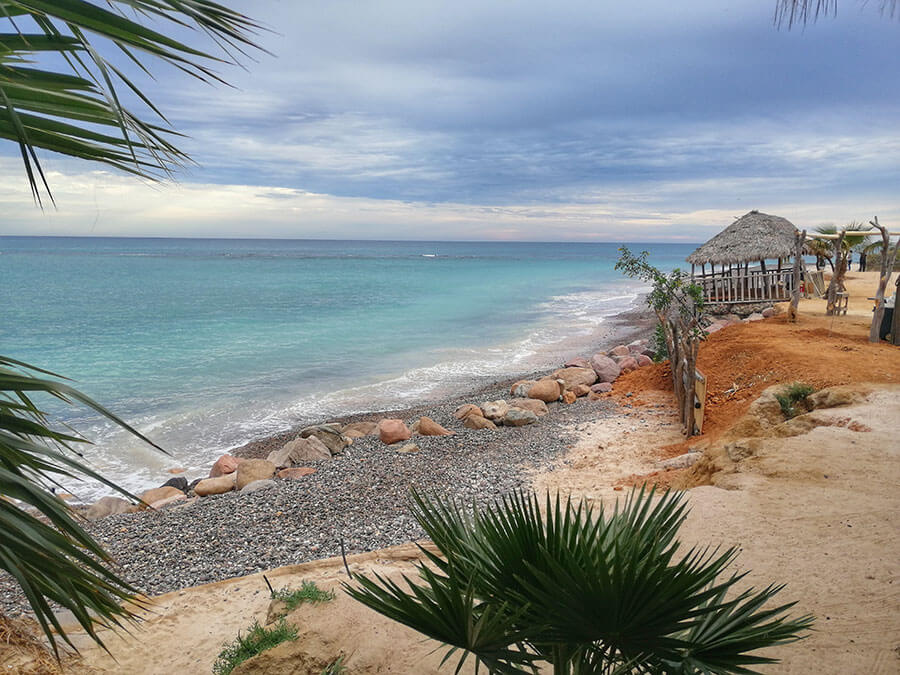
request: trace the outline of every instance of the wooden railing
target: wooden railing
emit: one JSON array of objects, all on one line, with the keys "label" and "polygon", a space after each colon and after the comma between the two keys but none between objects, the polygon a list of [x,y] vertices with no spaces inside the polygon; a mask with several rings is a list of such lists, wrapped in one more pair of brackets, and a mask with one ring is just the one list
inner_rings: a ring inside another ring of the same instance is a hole
[{"label": "wooden railing", "polygon": [[701,274],[693,276],[693,282],[702,288],[705,302],[711,304],[728,304],[770,302],[782,302],[790,300],[793,284],[792,270],[788,269],[777,271],[769,271],[736,269],[725,273]]}]

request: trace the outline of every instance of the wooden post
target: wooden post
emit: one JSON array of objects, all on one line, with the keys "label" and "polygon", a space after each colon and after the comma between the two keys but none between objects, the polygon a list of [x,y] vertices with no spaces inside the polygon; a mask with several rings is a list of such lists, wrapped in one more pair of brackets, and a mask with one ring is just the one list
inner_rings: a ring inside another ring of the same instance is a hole
[{"label": "wooden post", "polygon": [[826,292],[826,316],[834,316],[837,306],[837,293],[844,290],[843,283],[843,279],[846,269],[846,256],[843,250],[843,241],[846,234],[846,230],[842,230],[834,241],[834,249],[835,261],[833,275]]},{"label": "wooden post", "polygon": [[792,279],[792,293],[788,316],[790,322],[796,323],[798,316],[798,308],[800,296],[800,283],[802,256],[803,247],[806,237],[806,230],[803,230],[797,237],[794,256]]},{"label": "wooden post", "polygon": [[[876,343],[880,341],[879,333],[884,314],[884,294],[892,272],[900,243],[900,238],[891,252],[890,247],[890,236],[887,229],[879,224],[877,216],[869,223],[880,231],[882,239],[882,255],[879,282],[876,294],[875,306],[869,337],[869,343]],[[896,324],[896,316],[898,309],[895,305],[894,311],[895,315],[894,321]],[[896,336],[892,334],[892,338],[896,345]]]}]

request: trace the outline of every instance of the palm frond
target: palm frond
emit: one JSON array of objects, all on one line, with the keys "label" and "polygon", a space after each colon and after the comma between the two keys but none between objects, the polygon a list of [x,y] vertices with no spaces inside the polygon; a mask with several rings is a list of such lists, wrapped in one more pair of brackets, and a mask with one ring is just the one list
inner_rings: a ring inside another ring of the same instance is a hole
[{"label": "palm frond", "polygon": [[[85,0],[0,0],[0,137],[18,144],[34,199],[41,205],[43,192],[53,198],[36,151],[40,149],[101,163],[128,173],[155,180],[170,175],[191,160],[171,140],[179,135],[167,127],[150,123],[125,107],[117,89],[121,84],[147,106],[152,114],[166,124],[164,115],[129,77],[106,55],[113,50],[149,73],[138,55],[157,59],[207,83],[226,83],[213,68],[217,64],[235,63],[251,49],[258,49],[253,39],[263,28],[253,20],[218,3],[201,0],[110,0],[107,4]],[[168,27],[187,27],[204,32],[219,49],[219,56],[194,47],[161,32]],[[44,57],[51,54],[62,55],[68,71]],[[43,62],[54,65],[42,68],[28,65]],[[4,18],[13,30],[2,32]],[[21,32],[20,24],[29,26],[29,33]]]}]

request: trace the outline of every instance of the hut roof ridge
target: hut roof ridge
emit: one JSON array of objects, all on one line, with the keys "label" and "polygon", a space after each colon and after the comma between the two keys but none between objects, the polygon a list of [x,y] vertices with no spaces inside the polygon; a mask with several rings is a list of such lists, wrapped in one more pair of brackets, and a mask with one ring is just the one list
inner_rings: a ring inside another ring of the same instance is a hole
[{"label": "hut roof ridge", "polygon": [[774,258],[790,258],[795,250],[797,229],[791,222],[784,218],[753,210],[736,220],[724,230],[694,251],[687,259],[689,263],[698,265],[711,263],[716,264],[746,262]]}]

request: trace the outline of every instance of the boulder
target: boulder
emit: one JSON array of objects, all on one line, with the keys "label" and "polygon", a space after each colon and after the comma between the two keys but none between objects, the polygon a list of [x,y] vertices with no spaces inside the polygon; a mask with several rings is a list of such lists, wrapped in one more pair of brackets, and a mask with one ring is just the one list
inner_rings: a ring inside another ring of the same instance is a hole
[{"label": "boulder", "polygon": [[514,407],[510,408],[503,420],[503,425],[517,427],[532,424],[538,421],[537,415],[529,410]]},{"label": "boulder", "polygon": [[742,321],[741,317],[736,314],[731,313],[723,316],[722,318],[729,324],[734,324],[739,323]]},{"label": "boulder", "polygon": [[591,392],[588,396],[588,400],[593,401],[602,400],[600,399],[604,398],[602,394],[592,391]]},{"label": "boulder", "polygon": [[548,412],[547,404],[540,400],[524,398],[526,399],[517,399],[510,405],[513,407],[531,411],[532,412],[539,417],[546,415]]},{"label": "boulder", "polygon": [[397,448],[397,452],[405,454],[416,453],[420,451],[420,449],[418,445],[414,443],[410,443],[400,446],[402,447]]},{"label": "boulder", "polygon": [[645,348],[641,353],[646,356],[652,359],[654,359],[656,355],[656,353],[653,349]]},{"label": "boulder", "polygon": [[620,372],[624,374],[630,372],[639,368],[638,362],[632,357],[627,358],[622,360],[619,364]]},{"label": "boulder", "polygon": [[604,354],[598,353],[591,357],[591,365],[597,376],[599,382],[612,382],[620,375],[620,368],[615,362]]},{"label": "boulder", "polygon": [[569,360],[563,366],[567,368],[572,367],[587,368],[591,368],[590,363],[588,359],[581,357],[576,357]]},{"label": "boulder", "polygon": [[172,494],[165,498],[148,503],[149,508],[152,509],[157,510],[169,504],[180,501],[184,501],[188,497],[182,492],[180,490],[178,494]]},{"label": "boulder", "polygon": [[456,419],[463,420],[471,414],[476,414],[479,416],[483,416],[482,410],[479,406],[472,404],[463,404],[454,411],[454,416]]},{"label": "boulder", "polygon": [[300,438],[316,437],[328,448],[332,455],[340,454],[344,448],[352,443],[352,439],[346,437],[341,433],[339,425],[322,424],[324,425],[315,425],[302,429],[299,434]]},{"label": "boulder", "polygon": [[249,484],[255,481],[271,479],[275,475],[276,469],[276,465],[268,460],[260,459],[248,459],[240,464],[236,472],[236,489],[241,490]]},{"label": "boulder", "polygon": [[496,430],[496,425],[491,421],[479,414],[477,415],[473,413],[467,416],[463,421],[463,423],[466,428],[479,430],[484,429]]},{"label": "boulder", "polygon": [[723,328],[728,324],[722,321],[715,321],[707,327],[705,329],[708,334],[711,334],[717,332]]},{"label": "boulder", "polygon": [[563,403],[567,404],[571,404],[575,402],[577,398],[576,394],[572,390],[568,390],[563,393],[562,399]]},{"label": "boulder", "polygon": [[751,313],[746,319],[747,322],[751,322],[760,321],[764,318],[762,314],[758,313]]},{"label": "boulder", "polygon": [[570,390],[576,397],[580,397],[585,396],[590,392],[590,386],[583,384],[577,384]]},{"label": "boulder", "polygon": [[205,479],[198,482],[194,487],[194,493],[198,496],[202,497],[211,495],[222,494],[232,491],[235,487],[236,473],[233,472],[219,477]]},{"label": "boulder", "polygon": [[168,469],[167,472],[174,475],[181,474],[185,472],[185,469],[182,467],[175,467]]},{"label": "boulder", "polygon": [[291,480],[294,479],[299,479],[308,475],[315,473],[317,469],[310,467],[292,467],[279,470],[276,474],[278,478]]},{"label": "boulder", "polygon": [[241,458],[237,458],[225,453],[213,464],[208,477],[213,478],[232,473],[236,470],[238,465],[242,460]]},{"label": "boulder", "polygon": [[180,489],[169,486],[163,486],[165,487],[154,488],[143,492],[140,496],[141,500],[148,504],[160,501],[172,496],[184,496],[184,493]]},{"label": "boulder", "polygon": [[593,369],[594,368],[568,367],[556,371],[552,373],[552,377],[563,381],[566,389],[571,389],[580,384],[588,386],[594,384],[597,380],[597,376]]},{"label": "boulder", "polygon": [[601,382],[594,385],[590,388],[592,392],[599,394],[611,392],[613,388],[613,386],[610,382]]},{"label": "boulder", "polygon": [[187,479],[182,476],[177,476],[179,477],[174,477],[165,482],[162,487],[173,487],[179,490],[184,493],[188,493],[188,483]]},{"label": "boulder", "polygon": [[644,367],[649,366],[653,364],[653,362],[651,358],[643,354],[639,354],[634,357],[639,367]]},{"label": "boulder", "polygon": [[402,420],[387,418],[381,420],[378,424],[379,437],[382,442],[389,445],[402,441],[409,440],[412,435],[410,430]]},{"label": "boulder", "polygon": [[312,436],[305,438],[297,438],[287,443],[279,450],[273,451],[268,455],[267,460],[277,467],[291,467],[311,461],[315,461],[331,459],[331,451],[317,437]]},{"label": "boulder", "polygon": [[105,496],[86,509],[84,515],[87,520],[94,521],[112,515],[131,512],[135,510],[135,505],[121,498],[112,496]]},{"label": "boulder", "polygon": [[271,479],[258,479],[245,485],[241,488],[241,492],[245,492],[249,493],[269,488],[275,485],[275,481]]},{"label": "boulder", "polygon": [[645,349],[647,345],[647,341],[643,340],[637,340],[628,344],[627,346],[632,355],[641,353]]},{"label": "boulder", "polygon": [[623,345],[618,345],[609,351],[608,354],[611,356],[615,355],[618,356],[629,356],[631,352],[627,346]]},{"label": "boulder", "polygon": [[429,417],[423,416],[417,421],[417,431],[420,435],[427,436],[440,436],[453,435],[453,432],[445,428]]},{"label": "boulder", "polygon": [[766,307],[761,313],[762,317],[766,318],[770,318],[776,315],[776,311],[775,307]]},{"label": "boulder", "polygon": [[356,422],[345,425],[341,430],[342,434],[348,438],[359,438],[377,433],[377,423],[373,422]]},{"label": "boulder", "polygon": [[528,390],[528,398],[537,399],[546,402],[558,401],[564,390],[564,386],[558,381],[554,379],[543,379],[534,383]]},{"label": "boulder", "polygon": [[519,380],[511,386],[510,393],[511,396],[516,397],[527,398],[530,388],[535,384],[535,380]]},{"label": "boulder", "polygon": [[482,403],[480,407],[484,417],[493,421],[498,421],[503,419],[510,407],[503,399],[500,400],[490,401]]}]

